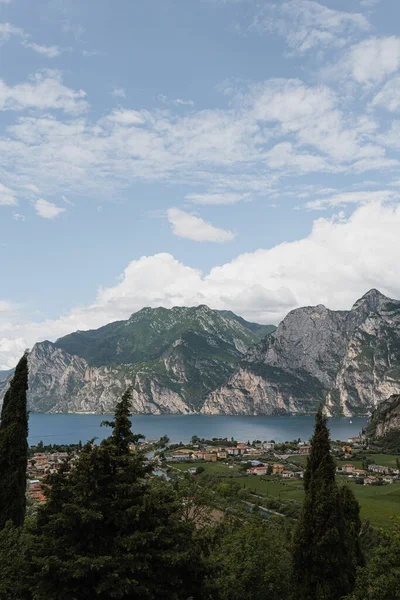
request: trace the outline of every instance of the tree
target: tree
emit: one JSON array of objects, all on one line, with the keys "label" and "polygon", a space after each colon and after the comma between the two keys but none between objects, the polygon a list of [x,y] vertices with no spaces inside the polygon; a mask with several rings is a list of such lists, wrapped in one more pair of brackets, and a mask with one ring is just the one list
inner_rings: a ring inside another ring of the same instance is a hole
[{"label": "tree", "polygon": [[330,452],[330,441],[326,418],[319,409],[316,416],[315,429],[311,444],[311,449],[304,476],[305,497],[301,516],[298,522],[294,537],[293,556],[293,573],[297,600],[337,600],[353,589],[357,562],[361,560],[358,543],[359,523],[359,507],[349,489],[339,490],[335,480],[335,464]]},{"label": "tree", "polygon": [[84,446],[75,461],[67,460],[60,470],[50,477],[46,503],[39,512],[36,524],[33,529],[32,564],[32,584],[35,600],[99,600],[139,598],[144,599],[183,600],[192,595],[192,586],[196,586],[196,569],[188,566],[194,564],[192,537],[194,525],[184,522],[181,516],[181,506],[171,485],[156,478],[150,480],[151,467],[142,452],[130,452],[128,444],[137,437],[132,435],[129,414],[131,395],[126,393],[116,408],[115,419],[109,424],[113,430],[111,435],[97,446],[91,441]]},{"label": "tree", "polygon": [[4,528],[0,532],[0,596],[1,600],[27,600],[31,598],[27,581],[28,562],[27,559],[27,548],[29,544],[29,540],[24,528],[14,526],[11,521],[8,521]]},{"label": "tree", "polygon": [[400,600],[400,521],[396,522],[392,530],[382,531],[380,542],[372,555],[367,567],[361,568],[358,571],[355,590],[346,600]]},{"label": "tree", "polygon": [[1,414],[0,435],[0,530],[4,527],[7,521],[11,520],[15,526],[21,526],[24,520],[26,505],[26,474],[28,455],[28,445],[27,441],[28,431],[27,397],[28,381],[28,361],[26,352],[17,365],[14,376],[5,395]]},{"label": "tree", "polygon": [[218,540],[217,544],[208,561],[210,572],[208,583],[210,593],[209,598],[222,600],[265,600],[269,598],[276,600],[288,600],[291,591],[290,572],[288,568],[290,561],[290,555],[284,532],[259,515],[252,517],[233,521],[232,525],[224,523],[217,528],[216,536]]}]

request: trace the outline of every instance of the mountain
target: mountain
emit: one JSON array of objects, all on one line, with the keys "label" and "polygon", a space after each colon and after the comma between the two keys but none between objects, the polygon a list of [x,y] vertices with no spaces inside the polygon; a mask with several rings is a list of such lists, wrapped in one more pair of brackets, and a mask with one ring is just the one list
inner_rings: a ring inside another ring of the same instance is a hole
[{"label": "mountain", "polygon": [[11,370],[0,371],[0,383],[8,379],[11,374],[13,373],[14,369],[9,369]]},{"label": "mountain", "polygon": [[[134,412],[149,414],[182,414],[196,412],[201,408],[207,395],[230,377],[250,346],[257,342],[264,329],[261,325],[250,323],[232,313],[215,311],[203,305],[194,308],[176,307],[171,309],[159,308],[145,308],[134,314],[127,320],[112,323],[96,330],[75,332],[52,343],[47,341],[36,344],[29,355],[29,388],[28,401],[30,410],[40,412],[111,412],[127,387],[133,386]],[[3,383],[3,393],[0,387],[0,403],[6,387]]]},{"label": "mountain", "polygon": [[381,403],[371,416],[371,420],[366,432],[369,442],[376,443],[389,449],[396,452],[400,452],[400,394],[391,396],[388,400]]},{"label": "mountain", "polygon": [[400,301],[389,299],[374,288],[356,302],[350,311],[332,311],[321,305],[296,309],[289,313],[276,330],[250,349],[235,372],[224,385],[209,394],[202,408],[203,414],[309,414],[315,411],[319,404],[324,403],[328,415],[368,415],[382,401],[392,395],[400,392]]}]

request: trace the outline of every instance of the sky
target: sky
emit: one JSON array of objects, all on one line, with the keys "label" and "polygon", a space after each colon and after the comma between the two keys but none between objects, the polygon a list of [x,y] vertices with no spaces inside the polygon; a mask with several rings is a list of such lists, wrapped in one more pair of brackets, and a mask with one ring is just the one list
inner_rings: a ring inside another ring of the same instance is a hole
[{"label": "sky", "polygon": [[250,320],[277,324],[290,310],[303,305],[323,304],[333,309],[347,309],[371,287],[400,299],[400,2],[394,0],[191,0],[0,0],[0,369],[12,368],[24,349],[43,339],[53,340],[72,331],[94,328],[124,318],[145,306],[207,305],[217,309],[229,309]]}]

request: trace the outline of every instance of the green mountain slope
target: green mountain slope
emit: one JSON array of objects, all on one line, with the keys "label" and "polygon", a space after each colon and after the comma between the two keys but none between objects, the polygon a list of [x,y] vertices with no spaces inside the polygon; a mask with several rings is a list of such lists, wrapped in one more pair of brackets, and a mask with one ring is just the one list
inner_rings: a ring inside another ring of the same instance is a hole
[{"label": "green mountain slope", "polygon": [[131,364],[156,360],[184,333],[192,331],[213,335],[225,342],[232,345],[242,353],[249,346],[259,339],[255,328],[265,327],[247,322],[232,313],[226,315],[218,311],[214,311],[202,305],[194,308],[176,307],[171,309],[159,308],[144,308],[131,316],[129,320],[111,323],[99,329],[73,333],[57,340],[55,346],[69,353],[83,358],[91,365],[96,366],[126,364]]}]

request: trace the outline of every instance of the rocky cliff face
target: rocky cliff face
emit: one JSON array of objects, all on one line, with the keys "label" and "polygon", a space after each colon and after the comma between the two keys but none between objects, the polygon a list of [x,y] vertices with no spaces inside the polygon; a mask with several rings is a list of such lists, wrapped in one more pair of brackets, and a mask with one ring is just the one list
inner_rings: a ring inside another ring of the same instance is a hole
[{"label": "rocky cliff face", "polygon": [[400,394],[391,396],[391,397],[379,405],[377,409],[373,412],[369,426],[367,427],[366,434],[369,444],[373,446],[383,448],[392,453],[400,454]]},{"label": "rocky cliff face", "polygon": [[[28,402],[30,410],[38,412],[88,412],[93,413],[112,412],[117,401],[128,387],[133,387],[133,408],[135,413],[150,414],[185,414],[198,411],[208,393],[226,381],[233,372],[249,347],[257,341],[264,328],[254,323],[248,323],[232,313],[220,313],[204,306],[194,308],[154,309],[146,308],[131,316],[129,320],[111,324],[94,331],[78,332],[62,338],[55,343],[43,342],[35,345],[29,356],[29,383]],[[11,377],[0,383],[0,405]]]},{"label": "rocky cliff face", "polygon": [[331,415],[369,414],[379,403],[392,394],[400,392],[400,302],[387,298],[376,290],[371,290],[357,302],[350,311],[331,311],[323,306],[307,307],[294,310],[282,321],[277,330],[264,338],[260,343],[249,350],[238,369],[225,384],[209,395],[201,411],[206,414],[281,414],[285,413],[306,414],[314,411],[319,404],[324,402],[326,412]]}]

